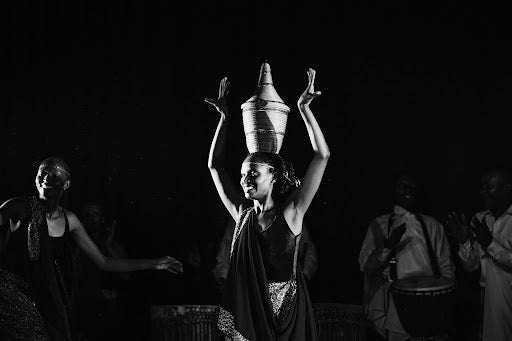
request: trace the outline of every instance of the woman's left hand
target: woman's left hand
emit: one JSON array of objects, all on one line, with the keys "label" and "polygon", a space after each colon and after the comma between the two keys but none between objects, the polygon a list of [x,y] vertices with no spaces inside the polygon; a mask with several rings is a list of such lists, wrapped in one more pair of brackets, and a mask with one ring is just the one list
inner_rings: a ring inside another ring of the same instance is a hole
[{"label": "woman's left hand", "polygon": [[306,89],[302,95],[300,97],[297,103],[299,106],[308,105],[310,104],[313,99],[321,95],[321,91],[315,91],[314,88],[314,84],[316,72],[313,68],[309,68],[307,72],[308,76],[308,85]]},{"label": "woman's left hand", "polygon": [[169,256],[166,256],[161,258],[154,260],[153,269],[158,270],[163,270],[171,272],[172,274],[176,274],[184,272],[183,271],[183,266],[181,262]]}]

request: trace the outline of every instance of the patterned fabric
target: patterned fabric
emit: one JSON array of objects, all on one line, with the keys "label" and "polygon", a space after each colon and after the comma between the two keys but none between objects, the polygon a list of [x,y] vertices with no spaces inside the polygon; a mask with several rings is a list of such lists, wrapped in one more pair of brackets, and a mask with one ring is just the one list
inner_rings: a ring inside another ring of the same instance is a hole
[{"label": "patterned fabric", "polygon": [[236,224],[234,233],[231,246],[230,256],[232,255],[235,243],[237,240],[242,230],[242,229],[247,222],[250,217],[250,214],[248,214],[252,209],[253,208],[248,208],[243,211],[238,220]]},{"label": "patterned fabric", "polygon": [[220,330],[226,334],[226,338],[225,341],[250,341],[244,337],[241,333],[236,330],[234,322],[234,318],[232,314],[225,310],[221,307],[219,311],[219,316],[217,325]]},{"label": "patterned fabric", "polygon": [[0,269],[0,339],[14,340],[41,341],[49,340],[46,331],[43,320],[34,303],[26,294],[29,288],[28,284],[13,274]]},{"label": "patterned fabric", "polygon": [[285,282],[278,282],[268,283],[269,293],[270,299],[272,306],[274,314],[278,322],[282,322],[288,314],[292,305],[294,299],[295,299],[297,287],[296,280],[292,278],[292,280]]},{"label": "patterned fabric", "polygon": [[39,200],[35,197],[29,197],[28,202],[29,215],[32,217],[28,224],[27,243],[28,251],[30,260],[37,260],[39,257],[40,250],[39,235],[38,231],[39,227],[43,221],[44,215],[42,206]]}]

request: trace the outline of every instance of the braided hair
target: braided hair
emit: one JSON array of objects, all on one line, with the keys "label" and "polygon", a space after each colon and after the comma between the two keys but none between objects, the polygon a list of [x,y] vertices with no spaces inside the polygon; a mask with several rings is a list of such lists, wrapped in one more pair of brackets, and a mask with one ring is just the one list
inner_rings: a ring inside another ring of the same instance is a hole
[{"label": "braided hair", "polygon": [[275,198],[279,200],[284,199],[289,192],[300,185],[300,180],[295,175],[293,164],[287,159],[278,154],[266,152],[256,152],[252,153],[249,153],[243,162],[259,162],[268,164],[271,168],[269,172],[273,173],[276,180],[275,187],[278,190],[273,192]]}]

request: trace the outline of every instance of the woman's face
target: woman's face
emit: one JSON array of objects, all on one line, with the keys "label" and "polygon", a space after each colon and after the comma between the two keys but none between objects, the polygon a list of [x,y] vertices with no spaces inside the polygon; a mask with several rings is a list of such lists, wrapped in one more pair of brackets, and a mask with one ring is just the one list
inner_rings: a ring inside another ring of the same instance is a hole
[{"label": "woman's face", "polygon": [[246,198],[254,200],[262,199],[272,194],[273,185],[275,182],[271,166],[265,163],[255,162],[243,162],[241,169],[241,178],[240,182]]},{"label": "woman's face", "polygon": [[53,164],[42,164],[39,168],[35,180],[36,186],[41,198],[55,197],[59,195],[70,186],[70,182],[69,177],[66,171],[62,167],[55,163]]}]

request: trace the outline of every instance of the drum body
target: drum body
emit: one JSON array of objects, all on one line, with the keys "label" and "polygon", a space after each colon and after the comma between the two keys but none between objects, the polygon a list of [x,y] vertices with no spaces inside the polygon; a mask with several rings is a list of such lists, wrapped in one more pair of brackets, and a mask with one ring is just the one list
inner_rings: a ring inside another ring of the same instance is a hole
[{"label": "drum body", "polygon": [[367,339],[367,327],[365,314],[362,306],[350,304],[332,303],[313,303],[313,310],[318,336],[318,340],[323,341],[363,341]]},{"label": "drum body", "polygon": [[391,286],[391,292],[399,318],[405,331],[412,337],[417,340],[436,340],[449,334],[452,322],[455,304],[455,284],[452,279],[444,277],[437,277],[425,276],[421,277],[404,278],[393,282]]},{"label": "drum body", "polygon": [[214,341],[218,340],[217,322],[219,310],[217,306],[209,305],[166,305],[162,306],[152,306],[151,312],[152,326],[152,340],[165,341]]}]

